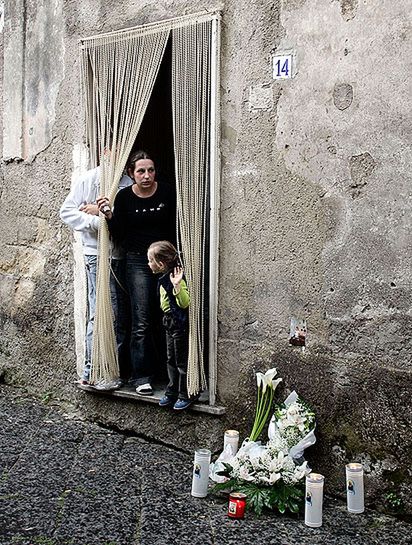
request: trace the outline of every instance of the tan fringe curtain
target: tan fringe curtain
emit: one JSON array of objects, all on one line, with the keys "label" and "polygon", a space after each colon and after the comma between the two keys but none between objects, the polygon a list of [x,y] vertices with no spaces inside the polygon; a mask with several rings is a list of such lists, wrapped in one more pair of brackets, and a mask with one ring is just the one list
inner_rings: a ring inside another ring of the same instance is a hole
[{"label": "tan fringe curtain", "polygon": [[[169,36],[169,29],[164,29],[156,33],[138,34],[125,32],[120,40],[115,40],[111,35],[91,38],[81,44],[82,71],[85,94],[86,127],[94,166],[99,156],[101,165],[100,194],[108,196],[111,203],[113,203],[124,168],[140,127],[155,81]],[[100,223],[98,247],[99,251],[97,281],[96,310],[94,325],[93,346],[91,379],[93,383],[109,382],[115,380],[119,375],[116,341],[113,325],[113,314],[110,296],[109,278],[110,274],[109,253],[109,236],[106,221],[102,218]]]},{"label": "tan fringe curtain", "polygon": [[[152,91],[170,31],[172,31],[172,101],[175,147],[178,213],[178,229],[191,296],[188,390],[192,395],[207,387],[204,365],[205,333],[204,315],[205,311],[206,239],[209,198],[207,191],[210,173],[209,169],[211,44],[212,26],[218,16],[207,13],[187,16],[85,39],[81,42],[82,78],[84,88],[87,134],[91,149],[92,162],[95,166],[108,147],[111,137],[116,145],[116,153],[111,153],[102,163],[102,175],[100,193],[109,196],[112,203],[117,191],[117,185],[136,137]],[[109,288],[109,241],[106,222],[102,220],[99,235],[99,258],[95,323],[94,328],[92,382],[110,382],[119,376]],[[210,374],[213,378],[212,399],[214,400],[215,368]]]},{"label": "tan fringe curtain", "polygon": [[177,193],[179,234],[184,260],[185,272],[190,286],[191,302],[189,309],[190,336],[189,341],[188,386],[189,395],[197,394],[200,390],[206,388],[206,379],[204,367],[204,351],[205,347],[204,320],[205,287],[204,280],[206,271],[205,246],[208,199],[207,191],[208,183],[210,79],[210,52],[211,20],[173,30],[172,73],[172,97]]}]

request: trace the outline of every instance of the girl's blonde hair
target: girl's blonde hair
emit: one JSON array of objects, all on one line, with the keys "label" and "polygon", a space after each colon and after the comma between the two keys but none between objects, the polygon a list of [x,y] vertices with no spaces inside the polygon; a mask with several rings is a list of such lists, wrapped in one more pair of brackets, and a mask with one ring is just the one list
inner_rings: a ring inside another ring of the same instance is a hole
[{"label": "girl's blonde hair", "polygon": [[155,261],[163,263],[166,270],[170,270],[177,266],[182,267],[181,262],[179,258],[179,254],[173,244],[168,241],[163,240],[152,243],[149,247],[147,251],[151,251]]}]

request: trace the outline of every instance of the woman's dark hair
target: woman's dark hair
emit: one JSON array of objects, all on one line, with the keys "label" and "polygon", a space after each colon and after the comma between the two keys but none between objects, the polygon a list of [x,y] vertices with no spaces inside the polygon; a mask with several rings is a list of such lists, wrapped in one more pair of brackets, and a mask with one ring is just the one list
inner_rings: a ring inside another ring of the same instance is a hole
[{"label": "woman's dark hair", "polygon": [[158,241],[153,243],[149,246],[148,251],[151,251],[154,258],[158,262],[162,262],[164,265],[166,270],[170,270],[177,266],[180,267],[182,266],[179,256],[179,254],[173,244],[168,241],[162,240],[164,241]]},{"label": "woman's dark hair", "polygon": [[135,167],[135,163],[139,160],[143,159],[147,159],[152,160],[148,153],[142,150],[138,150],[140,151],[133,152],[130,156],[127,163],[127,167],[128,171],[129,169],[133,171]]}]

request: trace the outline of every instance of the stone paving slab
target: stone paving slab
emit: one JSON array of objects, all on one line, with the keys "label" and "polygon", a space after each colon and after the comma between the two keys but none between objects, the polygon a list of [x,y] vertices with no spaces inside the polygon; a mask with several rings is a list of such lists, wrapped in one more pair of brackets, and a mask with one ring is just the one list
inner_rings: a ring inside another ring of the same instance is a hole
[{"label": "stone paving slab", "polygon": [[345,502],[330,498],[324,500],[324,524],[319,530],[305,527],[302,516],[283,516],[268,513],[259,518],[249,513],[242,522],[227,518],[227,499],[223,497],[192,498],[190,494],[192,455],[149,442],[137,437],[130,437],[85,421],[77,415],[62,413],[57,406],[45,405],[26,396],[18,389],[0,385],[0,545],[247,545],[251,544],[288,545],[412,545],[411,525],[369,510],[360,516],[347,513]]}]

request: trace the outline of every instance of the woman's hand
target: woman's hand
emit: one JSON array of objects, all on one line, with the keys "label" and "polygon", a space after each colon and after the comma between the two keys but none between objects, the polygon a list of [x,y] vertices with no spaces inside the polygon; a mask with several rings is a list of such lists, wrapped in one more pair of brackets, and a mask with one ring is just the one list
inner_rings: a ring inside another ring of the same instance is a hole
[{"label": "woman's hand", "polygon": [[111,219],[113,215],[111,209],[108,198],[106,197],[99,197],[96,202],[100,212],[108,219],[110,220]]},{"label": "woman's hand", "polygon": [[175,267],[173,271],[174,272],[171,272],[169,276],[174,288],[176,294],[179,293],[180,289],[180,284],[183,277],[183,269],[180,267]]}]

